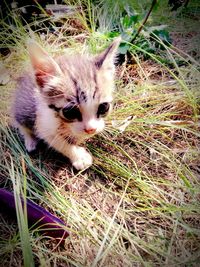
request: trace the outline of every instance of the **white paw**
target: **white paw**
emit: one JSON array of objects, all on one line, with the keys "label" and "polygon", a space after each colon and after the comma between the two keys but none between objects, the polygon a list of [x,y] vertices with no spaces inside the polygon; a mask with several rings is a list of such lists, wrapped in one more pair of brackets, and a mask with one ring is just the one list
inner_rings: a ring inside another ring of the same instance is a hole
[{"label": "white paw", "polygon": [[72,164],[77,170],[81,170],[86,169],[92,165],[93,159],[92,161],[92,156],[82,147],[76,147],[75,152],[74,150],[75,154],[74,159],[73,158]]},{"label": "white paw", "polygon": [[27,151],[30,152],[34,151],[36,148],[38,141],[35,139],[30,137],[26,137],[24,141],[25,141],[25,146]]}]

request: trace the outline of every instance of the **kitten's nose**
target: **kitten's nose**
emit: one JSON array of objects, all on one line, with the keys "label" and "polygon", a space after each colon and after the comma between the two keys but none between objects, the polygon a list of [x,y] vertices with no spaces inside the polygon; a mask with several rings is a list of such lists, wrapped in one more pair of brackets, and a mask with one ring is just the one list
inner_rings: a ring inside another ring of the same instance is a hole
[{"label": "kitten's nose", "polygon": [[96,132],[96,128],[89,128],[87,129],[87,128],[83,130],[88,134],[94,134]]}]

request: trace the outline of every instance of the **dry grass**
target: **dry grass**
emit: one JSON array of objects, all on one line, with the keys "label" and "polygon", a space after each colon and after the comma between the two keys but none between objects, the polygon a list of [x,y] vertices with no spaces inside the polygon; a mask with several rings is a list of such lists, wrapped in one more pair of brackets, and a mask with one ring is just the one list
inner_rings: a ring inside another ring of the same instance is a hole
[{"label": "dry grass", "polygon": [[[64,220],[67,224],[70,235],[65,241],[64,246],[60,246],[57,242],[49,237],[40,236],[36,230],[29,229],[29,238],[36,266],[176,266],[198,266],[200,259],[200,188],[199,149],[200,145],[199,116],[199,66],[197,62],[191,62],[186,56],[184,67],[177,67],[175,63],[170,69],[155,62],[153,58],[142,63],[135,54],[135,64],[118,67],[116,84],[115,107],[107,122],[107,128],[103,134],[88,141],[86,145],[94,156],[94,164],[89,170],[77,173],[71,167],[67,159],[42,145],[35,155],[28,155],[17,133],[8,127],[8,109],[2,108],[0,155],[0,185],[13,190],[13,180],[21,184],[21,188],[27,191],[27,198],[36,202]],[[19,266],[23,265],[22,253],[23,249],[16,221],[5,215],[0,217],[0,266]],[[12,77],[23,69],[25,56],[23,45],[19,45],[6,60],[6,64]],[[42,40],[53,53],[57,53],[66,46],[66,42],[53,42],[52,36],[47,36],[51,39]],[[111,125],[125,121],[129,116],[134,116],[123,132]],[[83,41],[81,46],[71,38],[71,50],[88,50]],[[7,96],[1,95],[6,101],[13,89],[12,81],[3,88]],[[173,51],[168,51],[169,55],[173,57]],[[91,38],[90,44],[96,41]],[[90,38],[85,35],[84,40]]]}]

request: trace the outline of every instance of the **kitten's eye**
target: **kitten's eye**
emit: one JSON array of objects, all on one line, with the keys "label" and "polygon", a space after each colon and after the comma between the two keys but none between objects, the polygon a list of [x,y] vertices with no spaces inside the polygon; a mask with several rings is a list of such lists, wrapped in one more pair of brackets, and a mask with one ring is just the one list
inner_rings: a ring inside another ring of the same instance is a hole
[{"label": "kitten's eye", "polygon": [[103,102],[105,103],[102,103],[99,105],[97,113],[97,117],[101,117],[99,116],[103,117],[106,116],[109,110],[110,106],[111,105],[107,102]]},{"label": "kitten's eye", "polygon": [[63,116],[69,121],[79,120],[80,121],[82,120],[82,116],[80,111],[78,107],[76,106],[68,106],[70,107],[66,107],[62,109]]}]

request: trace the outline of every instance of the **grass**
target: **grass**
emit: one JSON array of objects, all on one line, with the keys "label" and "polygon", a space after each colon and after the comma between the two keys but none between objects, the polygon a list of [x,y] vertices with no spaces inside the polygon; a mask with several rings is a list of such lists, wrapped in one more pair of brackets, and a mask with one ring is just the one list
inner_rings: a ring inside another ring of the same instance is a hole
[{"label": "grass", "polygon": [[[200,258],[200,227],[199,137],[199,63],[187,55],[172,47],[166,51],[166,57],[171,59],[172,64],[170,68],[163,63],[159,63],[153,54],[145,63],[137,54],[133,55],[135,63],[118,67],[117,72],[115,100],[115,107],[107,122],[106,131],[88,141],[86,145],[94,157],[94,164],[88,171],[75,173],[67,159],[45,147],[41,147],[36,154],[31,156],[25,150],[19,135],[9,127],[8,110],[1,106],[0,180],[1,186],[14,190],[18,207],[18,222],[0,213],[0,266],[31,266],[26,263],[34,261],[36,266],[198,266]],[[20,207],[19,192],[26,198],[36,202],[66,222],[69,228],[70,235],[66,240],[63,247],[50,237],[38,235],[37,229],[28,229],[25,211]],[[47,50],[55,54],[65,49],[70,53],[78,51],[84,52],[90,50],[94,51],[100,49],[97,40],[104,46],[106,41],[94,33],[85,30],[81,42],[71,35],[66,42],[61,33],[58,39],[48,33],[45,40],[38,39]],[[12,53],[6,58],[2,58],[12,77],[18,75],[26,65],[27,56],[24,46],[24,29],[21,39],[17,39],[16,35],[11,35]],[[3,87],[1,97],[6,105],[5,91],[8,103],[15,84],[11,82]],[[122,123],[130,116],[134,116],[125,129],[113,126]],[[177,65],[176,58],[185,62],[182,66]],[[4,26],[4,33],[8,30]]]}]

